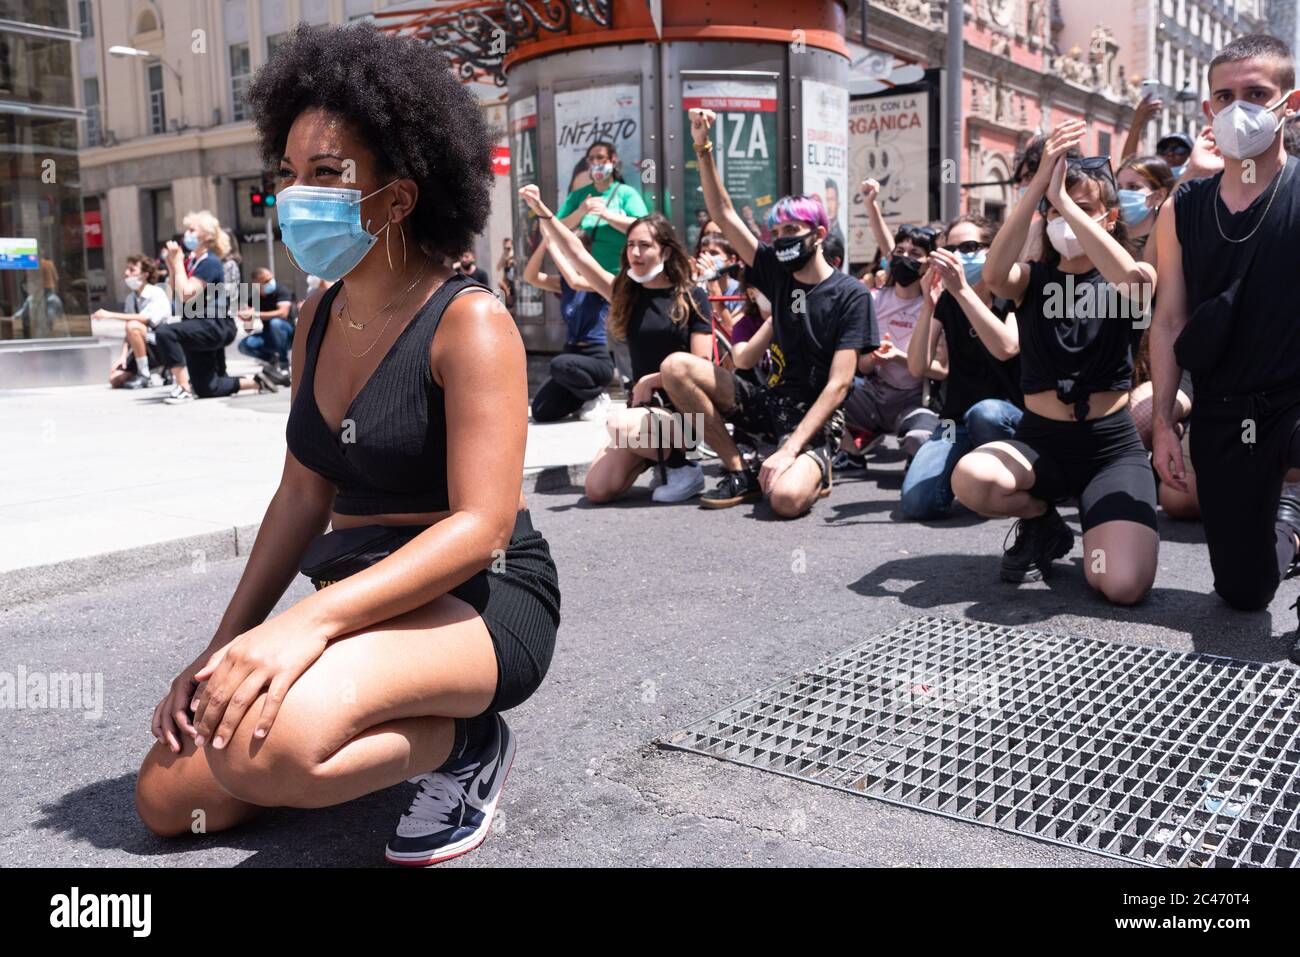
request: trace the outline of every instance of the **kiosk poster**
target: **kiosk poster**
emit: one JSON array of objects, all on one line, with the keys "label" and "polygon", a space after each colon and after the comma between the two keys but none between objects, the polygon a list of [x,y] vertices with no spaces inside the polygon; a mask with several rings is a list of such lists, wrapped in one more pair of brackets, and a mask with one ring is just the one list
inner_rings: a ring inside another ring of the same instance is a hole
[{"label": "kiosk poster", "polygon": [[684,161],[684,204],[687,247],[692,251],[708,216],[700,183],[698,162],[692,147],[689,112],[693,108],[710,109],[718,115],[711,133],[714,146],[713,154],[724,185],[742,219],[762,242],[770,238],[765,216],[777,197],[777,86],[774,80],[703,79],[683,81],[683,142],[686,154]]},{"label": "kiosk poster", "polygon": [[[825,206],[830,226],[829,234],[844,243],[848,227],[846,199],[852,195],[848,188],[848,94],[845,88],[806,79],[802,83],[802,150],[803,194],[820,196]],[[843,265],[847,268],[848,254]]]},{"label": "kiosk poster", "polygon": [[856,190],[864,179],[875,179],[881,184],[877,199],[887,222],[907,222],[924,223],[929,220],[929,158],[930,140],[928,91],[854,98],[849,106],[850,151],[849,155],[850,183],[854,194],[849,213],[849,259],[856,263],[867,262],[874,255],[877,244],[871,232],[868,218]]}]

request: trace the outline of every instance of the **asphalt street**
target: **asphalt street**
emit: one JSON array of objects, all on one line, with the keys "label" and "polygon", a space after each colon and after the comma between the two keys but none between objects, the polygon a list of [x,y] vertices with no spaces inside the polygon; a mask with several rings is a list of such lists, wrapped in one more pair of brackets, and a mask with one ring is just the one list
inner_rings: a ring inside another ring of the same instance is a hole
[{"label": "asphalt street", "polygon": [[[1260,661],[1284,661],[1294,619],[1295,582],[1286,583],[1267,613],[1232,613],[1214,596],[1200,526],[1162,521],[1160,570],[1153,593],[1137,608],[1112,608],[1085,586],[1079,546],[1049,583],[1015,587],[998,582],[997,561],[1010,522],[979,520],[967,513],[940,523],[903,523],[895,517],[902,462],[890,452],[864,477],[847,477],[802,520],[780,522],[762,505],[719,511],[653,504],[643,483],[623,504],[589,507],[576,487],[531,496],[534,523],[549,539],[562,581],[563,621],[551,672],[538,694],[507,716],[520,745],[495,832],[479,850],[446,866],[537,865],[1106,865],[1103,858],[654,745],[656,738],[915,615],[941,615]],[[239,578],[243,558],[119,579],[108,566],[97,589],[6,610],[0,630],[0,670],[99,672],[104,678],[104,714],[94,721],[74,710],[0,709],[0,865],[287,866],[383,865],[383,848],[415,788],[407,784],[326,810],[277,809],[239,830],[172,841],[156,839],[136,819],[132,797],[136,768],[151,743],[150,714],[177,669],[205,644]],[[309,592],[302,579],[285,595],[282,608]]]}]

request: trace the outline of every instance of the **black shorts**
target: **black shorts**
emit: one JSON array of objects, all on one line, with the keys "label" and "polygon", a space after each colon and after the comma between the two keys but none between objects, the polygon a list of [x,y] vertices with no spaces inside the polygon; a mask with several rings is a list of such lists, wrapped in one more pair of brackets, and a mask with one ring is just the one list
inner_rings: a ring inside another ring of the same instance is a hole
[{"label": "black shorts", "polygon": [[1086,531],[1106,522],[1120,520],[1137,522],[1157,530],[1156,489],[1150,462],[1127,407],[1098,419],[1065,422],[1046,418],[1027,410],[1011,440],[1028,445],[1038,456],[1034,464],[1035,483],[1028,493],[1053,505],[1078,498],[1082,528]]},{"label": "black shorts", "polygon": [[[545,676],[553,654],[560,617],[560,596],[557,572],[545,538],[533,529],[528,509],[519,511],[510,543],[500,560],[447,593],[468,603],[483,619],[493,643],[498,669],[497,687],[487,713],[509,710],[523,702],[535,692]],[[314,538],[305,553],[300,568],[318,590],[379,562],[428,528],[421,525],[369,525],[327,532]]]},{"label": "black shorts", "polygon": [[[735,397],[735,406],[722,416],[739,430],[757,439],[781,445],[802,421],[813,404],[773,390],[731,371],[731,375]],[[832,457],[844,432],[844,411],[839,407],[831,415],[820,431],[803,451],[828,452]]]}]

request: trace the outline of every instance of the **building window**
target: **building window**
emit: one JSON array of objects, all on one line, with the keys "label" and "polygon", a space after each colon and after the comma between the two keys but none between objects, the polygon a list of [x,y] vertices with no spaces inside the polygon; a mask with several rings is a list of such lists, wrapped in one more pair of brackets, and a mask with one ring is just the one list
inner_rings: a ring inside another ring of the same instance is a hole
[{"label": "building window", "polygon": [[231,112],[232,121],[238,122],[247,119],[247,107],[244,99],[250,80],[251,73],[250,48],[247,42],[230,45],[229,51],[232,107]]},{"label": "building window", "polygon": [[1110,157],[1111,153],[1112,139],[1111,133],[1106,131],[1098,131],[1098,151],[1097,155]]},{"label": "building window", "polygon": [[99,86],[97,77],[83,78],[83,97],[85,112],[85,134],[87,146],[97,146],[101,143],[100,130],[100,115]]},{"label": "building window", "polygon": [[147,235],[142,236],[145,248],[152,257],[158,255],[164,243],[173,238],[176,228],[172,192],[170,187],[141,191],[144,202],[142,224],[148,231]]},{"label": "building window", "polygon": [[273,56],[276,49],[289,39],[289,32],[282,32],[267,37],[267,58],[268,60]]},{"label": "building window", "polygon": [[77,7],[80,34],[82,38],[90,38],[94,37],[94,25],[92,7],[90,0],[78,0]]},{"label": "building window", "polygon": [[163,79],[163,69],[160,63],[148,64],[146,71],[147,77],[148,99],[150,123],[150,130],[152,134],[158,134],[166,132],[166,118]]}]

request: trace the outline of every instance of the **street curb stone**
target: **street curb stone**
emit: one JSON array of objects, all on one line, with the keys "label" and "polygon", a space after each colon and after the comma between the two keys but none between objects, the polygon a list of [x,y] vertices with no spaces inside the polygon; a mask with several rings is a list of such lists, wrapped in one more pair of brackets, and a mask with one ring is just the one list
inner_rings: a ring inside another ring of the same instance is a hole
[{"label": "street curb stone", "polygon": [[[68,559],[57,562],[0,572],[0,609],[6,610],[28,603],[83,591],[108,580],[159,570],[173,570],[197,561],[219,561],[247,555],[251,552],[261,523],[253,523],[96,555]],[[583,484],[589,464],[538,468],[523,476],[524,494],[555,492]]]}]

